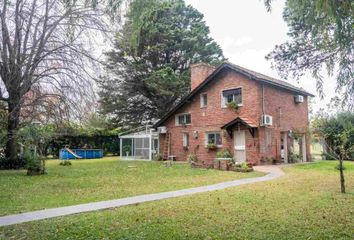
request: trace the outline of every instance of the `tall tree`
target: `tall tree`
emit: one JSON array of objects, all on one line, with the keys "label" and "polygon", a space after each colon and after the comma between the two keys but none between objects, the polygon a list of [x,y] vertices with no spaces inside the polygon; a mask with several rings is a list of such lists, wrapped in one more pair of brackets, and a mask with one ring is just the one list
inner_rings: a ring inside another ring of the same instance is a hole
[{"label": "tall tree", "polygon": [[189,66],[193,63],[204,62],[212,64],[217,64],[224,59],[222,51],[218,44],[209,36],[209,30],[203,19],[203,15],[191,6],[186,6],[183,0],[168,0],[162,1],[140,0],[131,3],[126,22],[121,32],[117,34],[113,50],[107,53],[107,61],[109,65],[109,76],[102,79],[101,84],[100,100],[103,113],[108,114],[113,118],[117,125],[124,126],[132,126],[153,121],[161,117],[183,96],[190,90],[190,75]]},{"label": "tall tree", "polygon": [[[83,0],[6,0],[0,2],[0,100],[7,103],[7,140],[5,154],[8,161],[15,162],[17,155],[17,143],[16,139],[20,122],[21,108],[40,103],[43,99],[57,97],[72,105],[77,104],[82,97],[92,92],[92,85],[89,80],[92,72],[88,71],[86,65],[94,60],[88,48],[92,34],[106,29],[106,25],[103,19],[108,10],[116,9],[122,0],[93,0],[89,1]],[[37,94],[32,94],[34,89]]]},{"label": "tall tree", "polygon": [[[354,45],[353,41],[354,37],[354,1],[350,0],[286,0],[285,7],[283,13],[283,17],[289,28],[288,36],[291,38],[288,41],[276,47],[266,58],[273,60],[280,74],[285,78],[290,74],[294,77],[300,77],[309,71],[317,81],[317,86],[318,92],[322,95],[323,83],[323,73],[327,72],[328,76],[335,76],[337,83],[337,89],[338,94],[343,94],[342,100],[342,104],[350,109],[354,109]],[[268,10],[270,10],[272,0],[264,0]]]}]

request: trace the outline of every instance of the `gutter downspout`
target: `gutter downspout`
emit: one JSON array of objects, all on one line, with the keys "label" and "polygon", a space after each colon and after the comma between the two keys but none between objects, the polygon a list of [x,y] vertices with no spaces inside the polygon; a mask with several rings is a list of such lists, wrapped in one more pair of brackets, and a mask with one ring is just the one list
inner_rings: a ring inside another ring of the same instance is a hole
[{"label": "gutter downspout", "polygon": [[264,84],[262,84],[262,113],[264,116],[265,112],[265,107],[264,92]]}]

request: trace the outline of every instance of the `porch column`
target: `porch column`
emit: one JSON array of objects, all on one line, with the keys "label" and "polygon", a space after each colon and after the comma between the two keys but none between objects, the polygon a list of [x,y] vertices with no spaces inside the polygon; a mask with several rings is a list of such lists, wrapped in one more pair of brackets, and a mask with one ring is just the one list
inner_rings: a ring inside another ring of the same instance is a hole
[{"label": "porch column", "polygon": [[301,145],[302,151],[302,158],[303,162],[307,162],[307,158],[306,143],[306,134],[303,134],[302,137],[302,147]]},{"label": "porch column", "polygon": [[285,132],[283,134],[283,143],[284,159],[284,163],[288,163],[288,134],[289,133]]},{"label": "porch column", "polygon": [[120,157],[122,160],[122,138],[120,138]]},{"label": "porch column", "polygon": [[149,134],[149,160],[152,160],[152,129],[150,129]]}]

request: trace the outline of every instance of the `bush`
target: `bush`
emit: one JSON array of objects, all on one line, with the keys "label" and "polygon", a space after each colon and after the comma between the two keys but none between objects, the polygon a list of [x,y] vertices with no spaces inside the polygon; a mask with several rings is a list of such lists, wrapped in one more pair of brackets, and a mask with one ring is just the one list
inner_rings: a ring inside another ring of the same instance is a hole
[{"label": "bush", "polygon": [[25,162],[23,158],[19,157],[15,160],[17,161],[10,161],[6,158],[4,156],[0,156],[0,169],[19,169],[24,168],[25,164]]},{"label": "bush", "polygon": [[242,163],[236,165],[236,166],[235,170],[241,172],[249,172],[253,171],[253,168],[249,166],[246,162],[242,162]]},{"label": "bush", "polygon": [[27,170],[27,175],[31,176],[34,175],[40,175],[45,173],[45,167],[44,162],[45,160],[41,158],[41,156],[32,149],[27,149],[24,154],[24,158],[26,163],[25,166],[25,167]]},{"label": "bush", "polygon": [[233,157],[230,152],[226,149],[219,151],[216,153],[216,157],[219,158],[231,158]]},{"label": "bush", "polygon": [[322,159],[325,160],[336,160],[334,156],[336,155],[334,153],[330,153],[324,152],[321,154]]},{"label": "bush", "polygon": [[289,163],[296,163],[300,161],[301,159],[299,154],[296,154],[291,151],[289,153]]},{"label": "bush", "polygon": [[197,156],[198,155],[191,153],[193,154],[189,154],[187,158],[187,161],[190,163],[194,163],[198,161]]},{"label": "bush", "polygon": [[154,157],[154,161],[163,161],[163,158],[161,154],[156,154]]},{"label": "bush", "polygon": [[72,165],[71,161],[68,160],[64,160],[60,162],[59,165],[64,166],[71,166]]}]

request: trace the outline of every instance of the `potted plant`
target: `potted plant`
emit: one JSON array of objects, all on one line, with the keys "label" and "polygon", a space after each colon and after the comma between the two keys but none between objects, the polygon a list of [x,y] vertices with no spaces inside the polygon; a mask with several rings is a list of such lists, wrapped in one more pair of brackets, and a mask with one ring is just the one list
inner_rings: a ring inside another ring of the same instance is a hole
[{"label": "potted plant", "polygon": [[239,106],[236,102],[232,101],[232,102],[227,103],[227,108],[235,112],[237,112],[239,110]]},{"label": "potted plant", "polygon": [[130,156],[129,155],[131,151],[131,147],[129,145],[125,145],[123,148],[123,152],[127,153],[126,154],[126,156]]},{"label": "potted plant", "polygon": [[213,143],[208,143],[206,147],[208,150],[216,150],[217,149],[217,145]]},{"label": "potted plant", "polygon": [[233,157],[230,152],[226,149],[220,151],[218,151],[216,155],[216,158],[214,162],[214,167],[215,169],[215,165],[219,167],[219,169],[224,170],[229,170],[233,165]]}]

